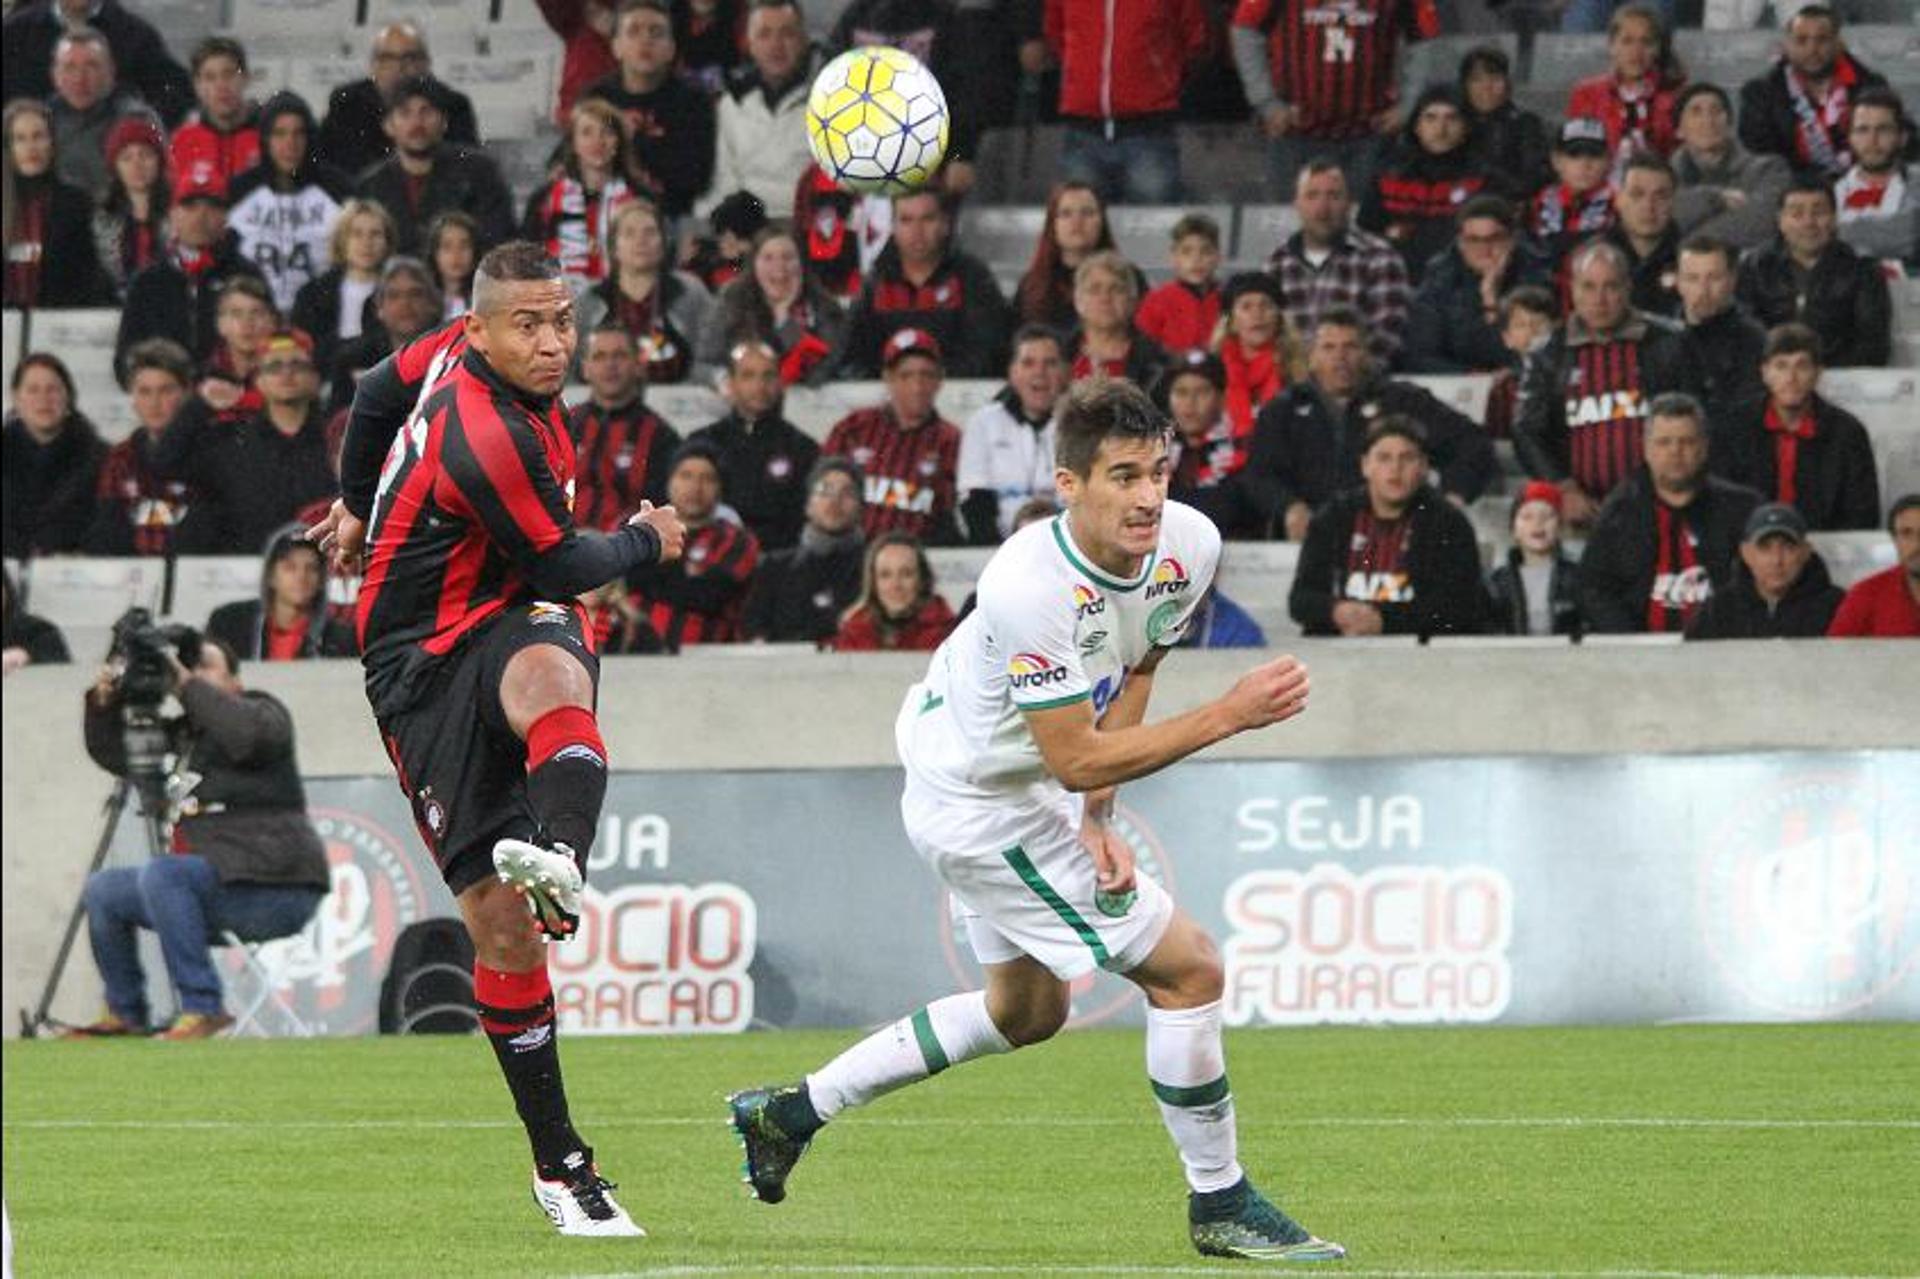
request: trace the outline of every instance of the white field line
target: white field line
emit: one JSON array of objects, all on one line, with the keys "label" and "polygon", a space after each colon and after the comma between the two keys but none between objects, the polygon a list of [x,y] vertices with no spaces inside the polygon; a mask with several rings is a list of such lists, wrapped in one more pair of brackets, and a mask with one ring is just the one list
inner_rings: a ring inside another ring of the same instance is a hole
[{"label": "white field line", "polygon": [[[1103,1276],[1165,1275],[1184,1276],[1219,1276],[1235,1269],[1231,1262],[1213,1266],[1043,1265],[1001,1265],[979,1264],[937,1265],[832,1264],[668,1265],[643,1270],[599,1273],[576,1279],[663,1279],[739,1275],[904,1276],[1098,1275]],[[1325,1274],[1343,1279],[1895,1279],[1899,1276],[1820,1276],[1786,1273],[1742,1275],[1734,1273],[1636,1269],[1583,1270],[1579,1271],[1359,1269],[1336,1263],[1322,1268]]]}]

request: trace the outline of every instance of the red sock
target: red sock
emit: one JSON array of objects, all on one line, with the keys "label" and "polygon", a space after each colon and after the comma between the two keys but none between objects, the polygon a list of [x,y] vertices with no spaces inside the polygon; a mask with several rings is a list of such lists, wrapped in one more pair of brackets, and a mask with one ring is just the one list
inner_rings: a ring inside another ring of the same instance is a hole
[{"label": "red sock", "polygon": [[479,1015],[529,1137],[537,1165],[544,1170],[563,1167],[568,1156],[586,1148],[571,1125],[558,1058],[554,1003],[549,975],[544,964],[534,972],[514,973],[494,969],[475,961],[474,989]]},{"label": "red sock", "polygon": [[602,769],[606,768],[607,752],[598,728],[594,712],[584,707],[568,705],[551,710],[532,723],[526,735],[527,763],[529,773],[551,761],[564,758],[585,758],[590,751],[594,761]]}]

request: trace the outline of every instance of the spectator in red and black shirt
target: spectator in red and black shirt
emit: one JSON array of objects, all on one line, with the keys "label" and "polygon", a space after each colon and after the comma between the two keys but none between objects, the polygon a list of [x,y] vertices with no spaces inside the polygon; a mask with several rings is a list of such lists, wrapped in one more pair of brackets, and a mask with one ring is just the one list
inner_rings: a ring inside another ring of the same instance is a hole
[{"label": "spectator in red and black shirt", "polygon": [[779,550],[792,546],[799,537],[808,502],[807,478],[821,452],[818,443],[781,415],[783,391],[782,360],[771,347],[751,340],[736,344],[728,354],[722,389],[732,409],[726,416],[694,433],[693,437],[712,446],[721,458],[722,486],[728,505],[752,529],[764,550]]},{"label": "spectator in red and black shirt", "polygon": [[711,184],[716,126],[713,104],[707,96],[681,78],[675,71],[676,47],[672,13],[666,0],[624,0],[620,7],[612,43],[619,70],[591,84],[582,92],[582,98],[600,98],[611,104],[624,118],[634,160],[637,189],[652,195],[672,218],[684,215]]},{"label": "spectator in red and black shirt", "polygon": [[1762,501],[1759,493],[1708,474],[1708,428],[1704,408],[1689,394],[1669,394],[1653,400],[1643,443],[1644,467],[1619,486],[1602,509],[1580,563],[1581,610],[1590,631],[1605,633],[1676,633],[1682,631],[1706,601],[1729,581],[1748,517]]},{"label": "spectator in red and black shirt", "polygon": [[1607,178],[1610,163],[1606,146],[1604,126],[1592,118],[1577,117],[1563,122],[1550,158],[1557,180],[1538,191],[1530,208],[1527,229],[1558,269],[1575,245],[1611,227],[1614,220],[1613,189]]},{"label": "spectator in red and black shirt", "polygon": [[1605,126],[1608,151],[1617,167],[1636,151],[1649,150],[1664,156],[1674,148],[1675,100],[1685,83],[1685,74],[1672,50],[1671,35],[1657,11],[1645,3],[1629,3],[1614,9],[1608,24],[1609,70],[1576,83],[1571,89],[1566,112],[1567,117],[1596,119]]},{"label": "spectator in red and black shirt", "polygon": [[1698,376],[1687,364],[1681,338],[1661,321],[1638,313],[1629,303],[1630,273],[1624,252],[1602,239],[1586,245],[1571,258],[1572,313],[1529,369],[1513,437],[1521,464],[1530,476],[1560,483],[1566,496],[1565,516],[1576,529],[1590,525],[1601,502],[1640,467],[1642,426],[1652,399],[1668,391],[1697,392]]},{"label": "spectator in red and black shirt", "polygon": [[1856,583],[1848,592],[1827,632],[1830,637],[1855,638],[1920,638],[1920,494],[1909,493],[1895,500],[1885,526],[1894,542],[1897,563]]},{"label": "spectator in red and black shirt", "polygon": [[1864,66],[1847,51],[1841,37],[1841,19],[1834,8],[1822,3],[1799,7],[1785,25],[1781,58],[1770,71],[1749,81],[1740,89],[1739,139],[1750,152],[1784,156],[1799,174],[1833,182],[1850,166],[1849,135],[1852,101],[1864,89],[1885,83],[1884,77]]},{"label": "spectator in red and black shirt", "polygon": [[840,377],[873,377],[883,369],[882,348],[896,332],[908,328],[931,333],[943,352],[947,371],[958,377],[996,377],[1006,364],[1012,314],[990,269],[976,258],[952,247],[952,211],[939,193],[920,191],[893,199],[891,241],[880,252],[850,317],[845,346],[837,363]]},{"label": "spectator in red and black shirt", "polygon": [[639,344],[648,384],[685,382],[695,368],[697,339],[713,308],[712,296],[694,275],[671,268],[668,226],[661,208],[650,200],[638,199],[623,206],[614,214],[611,233],[613,268],[606,277],[578,297],[577,308],[582,333],[612,323],[628,329]]},{"label": "spectator in red and black shirt", "polygon": [[628,149],[622,120],[609,104],[589,97],[574,105],[552,179],[530,194],[520,228],[523,238],[544,244],[576,290],[604,280],[614,270],[611,250],[615,212],[636,197],[627,177],[629,170]]},{"label": "spectator in red and black shirt", "polygon": [[1167,354],[1134,326],[1133,319],[1141,293],[1136,269],[1117,251],[1105,250],[1086,258],[1075,272],[1074,307],[1078,326],[1069,334],[1065,356],[1072,382],[1096,376],[1127,378],[1143,389],[1150,388],[1167,359]]},{"label": "spectator in red and black shirt", "polygon": [[1671,165],[1661,156],[1648,152],[1636,152],[1628,158],[1614,193],[1615,225],[1605,234],[1628,258],[1632,280],[1630,304],[1645,313],[1675,319],[1680,309],[1677,281],[1680,235],[1673,217],[1675,180]]},{"label": "spectator in red and black shirt", "polygon": [[1818,336],[1803,325],[1786,324],[1768,333],[1760,372],[1767,393],[1715,416],[1713,423],[1713,470],[1725,478],[1757,489],[1770,500],[1795,507],[1813,530],[1869,530],[1879,525],[1880,499],[1873,445],[1863,424],[1850,413],[1820,396],[1815,389],[1822,371]]},{"label": "spectator in red and black shirt", "polygon": [[1343,167],[1352,190],[1368,191],[1381,139],[1392,135],[1401,123],[1396,109],[1399,49],[1403,41],[1427,39],[1440,34],[1439,12],[1432,0],[1238,0],[1232,20],[1233,53],[1255,120],[1270,142],[1277,199],[1291,199],[1295,178],[1309,159],[1334,159]]},{"label": "spectator in red and black shirt", "polygon": [[747,527],[719,514],[723,493],[719,453],[710,443],[696,438],[682,445],[672,459],[668,482],[670,504],[687,528],[684,558],[669,564],[643,566],[627,576],[649,623],[669,651],[677,652],[696,644],[736,642],[744,638],[742,624],[745,600],[761,551],[757,540]]},{"label": "spectator in red and black shirt", "polygon": [[937,648],[956,623],[953,609],[936,591],[932,567],[921,544],[909,534],[896,531],[878,536],[866,549],[860,597],[844,616],[831,646],[838,651],[931,651]]},{"label": "spectator in red and black shirt", "polygon": [[421,75],[402,81],[387,101],[384,127],[394,146],[391,156],[359,175],[358,193],[387,207],[399,229],[397,252],[413,256],[421,251],[426,229],[436,215],[450,208],[463,209],[476,219],[482,252],[509,237],[514,227],[512,197],[493,158],[484,151],[447,141],[448,123],[437,82]]},{"label": "spectator in red and black shirt", "polygon": [[1289,596],[1289,613],[1309,636],[1478,634],[1487,628],[1488,608],[1475,533],[1467,517],[1429,486],[1424,431],[1412,420],[1390,414],[1372,425],[1361,459],[1363,486],[1337,496],[1312,517]]},{"label": "spectator in red and black shirt", "polygon": [[637,346],[631,333],[620,327],[602,327],[587,334],[582,365],[590,396],[570,410],[567,421],[576,445],[575,520],[584,527],[612,531],[638,510],[642,500],[665,502],[667,468],[682,439],[677,432],[645,406]]},{"label": "spectator in red and black shirt", "polygon": [[850,413],[833,427],[824,444],[825,454],[850,458],[865,477],[864,533],[871,540],[888,531],[906,531],[929,545],[951,545],[960,541],[956,490],[960,433],[957,427],[938,416],[935,404],[943,378],[941,345],[930,333],[916,329],[901,329],[887,341],[884,358],[887,404]]},{"label": "spectator in red and black shirt", "polygon": [[1350,201],[1348,180],[1335,162],[1322,159],[1309,161],[1301,170],[1296,201],[1301,230],[1275,249],[1268,267],[1280,280],[1288,316],[1297,331],[1311,335],[1323,313],[1336,306],[1357,310],[1366,322],[1374,355],[1383,366],[1394,364],[1401,350],[1411,290],[1405,262],[1394,248],[1378,236],[1349,226]]},{"label": "spectator in red and black shirt", "polygon": [[138,429],[108,451],[101,469],[96,512],[84,542],[87,553],[97,555],[168,555],[174,553],[175,532],[195,500],[190,486],[182,480],[161,478],[151,459],[158,441],[187,402],[194,370],[185,350],[165,339],[151,339],[136,345],[128,351],[128,393]]},{"label": "spectator in red and black shirt", "polygon": [[321,550],[303,537],[303,526],[292,526],[274,535],[265,551],[258,597],[218,606],[208,619],[206,630],[209,637],[224,642],[245,660],[284,661],[356,655],[351,625],[329,614],[326,589],[327,565]]},{"label": "spectator in red and black shirt", "polygon": [[215,174],[229,186],[243,172],[255,167],[262,159],[258,104],[248,97],[249,70],[245,48],[229,37],[213,36],[201,42],[191,54],[190,63],[197,108],[175,130],[169,144],[172,171],[184,177]]},{"label": "spectator in red and black shirt", "polygon": [[1491,175],[1471,148],[1464,104],[1452,85],[1433,85],[1424,90],[1411,108],[1407,125],[1377,168],[1372,186],[1363,194],[1358,225],[1383,237],[1401,253],[1413,285],[1420,282],[1430,259],[1445,249],[1454,234],[1456,214],[1464,202],[1489,185]]}]

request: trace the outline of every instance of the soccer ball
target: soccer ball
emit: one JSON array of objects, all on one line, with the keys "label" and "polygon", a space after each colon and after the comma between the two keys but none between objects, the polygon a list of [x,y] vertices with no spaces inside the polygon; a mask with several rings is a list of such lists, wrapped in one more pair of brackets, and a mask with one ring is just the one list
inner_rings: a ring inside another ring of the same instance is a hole
[{"label": "soccer ball", "polygon": [[829,62],[814,80],[808,100],[807,125],[811,153],[822,170],[843,189],[862,194],[902,194],[922,187],[936,172],[949,140],[949,112],[942,88],[932,74],[914,56],[893,47],[873,46],[851,49]]}]

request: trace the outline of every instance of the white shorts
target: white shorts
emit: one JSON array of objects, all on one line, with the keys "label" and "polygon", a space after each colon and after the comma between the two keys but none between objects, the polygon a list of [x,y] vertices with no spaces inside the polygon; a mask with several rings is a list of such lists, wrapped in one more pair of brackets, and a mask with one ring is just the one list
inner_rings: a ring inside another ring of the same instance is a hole
[{"label": "white shorts", "polygon": [[1044,965],[1060,979],[1070,981],[1099,968],[1122,974],[1145,962],[1172,922],[1174,904],[1164,889],[1145,872],[1137,872],[1134,898],[1117,903],[1097,891],[1095,865],[1079,841],[1080,804],[1077,795],[1058,796],[1050,802],[958,803],[909,776],[900,807],[910,841],[952,892],[954,918],[966,926],[971,947],[981,964],[1004,963],[1026,954]]}]

